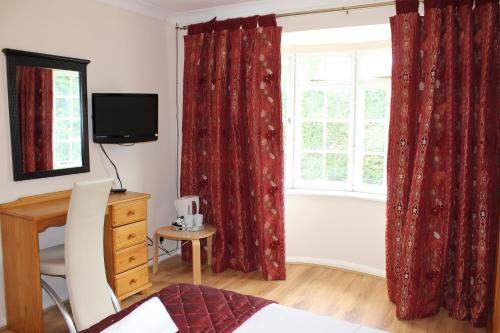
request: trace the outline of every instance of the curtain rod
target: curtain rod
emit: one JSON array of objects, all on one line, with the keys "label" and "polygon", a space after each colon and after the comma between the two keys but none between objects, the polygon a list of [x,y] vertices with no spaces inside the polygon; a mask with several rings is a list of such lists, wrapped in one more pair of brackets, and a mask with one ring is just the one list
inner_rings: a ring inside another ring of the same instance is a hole
[{"label": "curtain rod", "polygon": [[[332,12],[337,12],[342,11],[347,13],[351,10],[363,9],[368,8],[373,8],[391,6],[395,5],[395,1],[389,1],[385,2],[382,2],[367,4],[347,6],[319,9],[315,10],[301,11],[292,12],[277,14],[276,15],[277,18],[281,18],[288,17],[306,15],[325,13]],[[176,29],[182,30],[186,30],[189,26],[180,26],[176,25]],[[418,1],[423,3],[423,0]]]}]

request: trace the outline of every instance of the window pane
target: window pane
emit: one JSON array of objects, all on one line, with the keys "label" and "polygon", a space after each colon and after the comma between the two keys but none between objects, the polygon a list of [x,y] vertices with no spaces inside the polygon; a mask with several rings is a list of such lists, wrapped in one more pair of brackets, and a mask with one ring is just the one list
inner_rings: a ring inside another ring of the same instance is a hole
[{"label": "window pane", "polygon": [[364,129],[365,133],[364,134],[364,150],[371,152],[378,152],[383,153],[385,146],[385,127],[382,123],[366,122]]},{"label": "window pane", "polygon": [[338,89],[338,90],[327,93],[327,118],[346,119],[349,117],[350,109],[351,92],[347,89]]},{"label": "window pane", "polygon": [[364,100],[365,102],[365,117],[371,119],[381,119],[385,118],[386,108],[386,93],[385,89],[373,89],[371,90],[365,90]]},{"label": "window pane", "polygon": [[301,178],[304,180],[322,180],[323,164],[323,159],[322,154],[318,153],[303,153],[301,159]]},{"label": "window pane", "polygon": [[71,160],[74,162],[79,162],[79,160],[81,164],[82,157],[81,159],[81,145],[80,141],[73,141],[72,143]]},{"label": "window pane", "polygon": [[80,110],[80,99],[78,98],[73,98],[72,101],[72,108],[73,117],[77,117],[79,118],[81,113]]},{"label": "window pane", "polygon": [[344,123],[334,122],[332,123],[327,123],[327,132],[326,145],[328,149],[343,150],[347,150],[348,146],[349,132],[348,134],[349,127],[349,123]]},{"label": "window pane", "polygon": [[68,120],[56,120],[55,125],[56,127],[54,131],[55,133],[55,140],[60,140],[69,139],[70,135],[70,121]]},{"label": "window pane", "polygon": [[289,59],[287,58],[282,58],[281,65],[281,85],[282,87],[286,86],[289,82],[288,83],[289,69]]},{"label": "window pane", "polygon": [[330,181],[340,181],[344,182],[347,181],[348,165],[348,161],[347,154],[326,154],[326,179]]},{"label": "window pane", "polygon": [[71,78],[72,82],[72,92],[73,96],[79,96],[79,78],[78,76],[74,76]]},{"label": "window pane", "polygon": [[341,55],[337,55],[328,57],[327,67],[324,73],[326,74],[326,79],[329,81],[352,81],[353,77],[352,58],[350,54],[345,54]]},{"label": "window pane", "polygon": [[366,155],[363,160],[363,183],[368,184],[383,185],[383,175],[384,161],[384,157],[382,156]]},{"label": "window pane", "polygon": [[323,123],[319,122],[304,122],[302,125],[302,149],[323,149]]},{"label": "window pane", "polygon": [[313,81],[322,81],[339,82],[352,81],[353,75],[351,54],[337,54],[328,56],[320,55],[314,55],[300,56],[299,61],[299,80],[301,83],[305,83]]},{"label": "window pane", "polygon": [[281,92],[282,104],[282,114],[283,122],[286,123],[288,115],[287,112],[288,111],[287,108],[288,107],[287,103],[288,95],[287,97],[287,92],[286,90],[282,90]]},{"label": "window pane", "polygon": [[69,117],[70,115],[70,109],[69,100],[64,98],[56,98],[55,103],[55,113],[56,117]]},{"label": "window pane", "polygon": [[69,159],[69,142],[60,142],[55,144],[55,156],[56,164],[70,160]]},{"label": "window pane", "polygon": [[387,79],[391,77],[392,57],[391,51],[389,48],[384,50],[376,50],[370,51],[360,52],[358,56],[359,72],[359,79],[363,81],[377,79]]},{"label": "window pane", "polygon": [[282,96],[282,113],[283,133],[284,154],[285,163],[285,167],[287,164],[286,162],[288,157],[287,150],[288,129],[287,108],[287,96],[286,91],[282,90],[281,92]]},{"label": "window pane", "polygon": [[301,73],[300,80],[301,82],[313,80],[317,79],[320,77],[324,67],[325,59],[324,57],[316,56],[306,56],[301,58],[299,65],[300,73]]},{"label": "window pane", "polygon": [[302,118],[320,118],[323,116],[324,108],[324,92],[317,90],[312,90],[308,91],[304,91],[302,98]]},{"label": "window pane", "polygon": [[60,95],[66,96],[70,94],[70,78],[67,76],[57,76],[56,74],[55,79],[55,92],[56,96],[62,96]]},{"label": "window pane", "polygon": [[81,137],[81,123],[79,119],[77,120],[73,120],[72,123],[72,129],[71,133],[72,135],[72,139],[80,139]]}]

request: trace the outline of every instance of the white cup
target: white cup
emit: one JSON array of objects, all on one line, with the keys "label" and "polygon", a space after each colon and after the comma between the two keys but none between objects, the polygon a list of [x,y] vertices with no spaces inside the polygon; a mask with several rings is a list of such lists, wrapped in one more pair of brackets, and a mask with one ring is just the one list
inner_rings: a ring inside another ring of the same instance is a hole
[{"label": "white cup", "polygon": [[183,221],[185,226],[188,227],[192,227],[194,223],[194,215],[185,215]]},{"label": "white cup", "polygon": [[203,215],[201,214],[197,214],[193,215],[194,217],[194,226],[200,227],[203,223]]}]

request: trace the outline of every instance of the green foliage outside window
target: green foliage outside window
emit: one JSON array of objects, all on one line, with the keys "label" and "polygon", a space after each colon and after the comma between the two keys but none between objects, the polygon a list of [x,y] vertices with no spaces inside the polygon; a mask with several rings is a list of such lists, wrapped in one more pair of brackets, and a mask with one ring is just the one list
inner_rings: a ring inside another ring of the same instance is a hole
[{"label": "green foliage outside window", "polygon": [[57,161],[61,162],[65,162],[69,160],[69,150],[70,150],[68,142],[60,142],[55,144],[55,157]]},{"label": "green foliage outside window", "polygon": [[375,89],[371,90],[365,90],[365,118],[372,119],[384,119],[386,110],[386,94],[385,90],[381,89]]},{"label": "green foliage outside window", "polygon": [[55,113],[56,117],[69,117],[70,115],[70,106],[68,102],[68,99],[62,98],[56,98],[55,101]]},{"label": "green foliage outside window", "polygon": [[351,93],[347,90],[343,90],[339,89],[339,90],[332,92],[327,93],[327,118],[344,119],[348,119],[350,111],[350,107]]},{"label": "green foliage outside window", "polygon": [[55,137],[59,140],[65,140],[70,138],[70,128],[71,124],[69,120],[56,120],[55,125]]},{"label": "green foliage outside window", "polygon": [[347,154],[326,154],[326,180],[331,181],[340,181],[344,182],[347,181],[347,172],[348,168],[347,167],[348,161]]},{"label": "green foliage outside window", "polygon": [[323,149],[323,123],[319,122],[304,122],[302,125],[302,145],[303,149]]},{"label": "green foliage outside window", "polygon": [[57,76],[55,82],[55,94],[58,96],[66,96],[70,95],[70,77],[68,76]]},{"label": "green foliage outside window", "polygon": [[311,90],[303,92],[302,105],[302,118],[319,118],[323,116],[324,108],[324,93],[319,90]]},{"label": "green foliage outside window", "polygon": [[341,122],[330,122],[326,124],[327,128],[326,149],[341,150],[345,151],[348,149],[349,129],[349,124]]},{"label": "green foliage outside window", "polygon": [[367,122],[364,127],[364,145],[365,151],[374,152],[378,152],[383,153],[385,146],[385,125],[380,123],[372,122]]},{"label": "green foliage outside window", "polygon": [[73,98],[72,101],[72,105],[73,115],[71,115],[75,118],[79,118],[81,117],[80,112],[81,107],[80,104],[80,99],[78,98]]},{"label": "green foliage outside window", "polygon": [[301,161],[301,171],[302,179],[307,180],[322,180],[323,165],[323,161],[322,154],[318,153],[303,153]]},{"label": "green foliage outside window", "polygon": [[363,160],[363,182],[366,184],[383,185],[383,179],[384,157],[382,156],[370,155],[366,155]]},{"label": "green foliage outside window", "polygon": [[75,96],[79,97],[80,88],[79,83],[79,77],[77,76],[73,76],[72,78],[71,76],[72,84],[72,95]]}]

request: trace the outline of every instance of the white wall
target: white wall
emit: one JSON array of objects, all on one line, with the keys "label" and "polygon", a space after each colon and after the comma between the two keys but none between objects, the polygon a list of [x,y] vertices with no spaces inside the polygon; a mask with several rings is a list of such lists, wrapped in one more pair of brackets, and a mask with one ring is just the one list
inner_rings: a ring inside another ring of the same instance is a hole
[{"label": "white wall", "polygon": [[[285,224],[287,261],[292,262],[307,262],[334,266],[382,276],[385,276],[385,201],[380,199],[373,200],[348,196],[330,195],[323,193],[312,194],[299,191],[287,191],[285,197]],[[278,24],[283,27],[283,33],[290,32],[362,25],[383,24],[389,22],[389,17],[395,14],[394,6],[355,10],[347,12],[339,12],[278,18]],[[317,0],[309,2],[291,1],[288,9],[282,1],[273,5],[270,1],[261,6],[255,5],[233,6],[194,12],[178,18],[178,23],[185,24],[205,21],[215,16],[220,19],[259,14],[291,12],[301,10],[307,10],[319,5],[323,8],[335,7],[350,4],[344,1],[326,1]],[[178,58],[183,59],[182,47]],[[182,82],[182,67],[180,69],[180,82]]]},{"label": "white wall", "polygon": [[[1,0],[0,5],[0,48],[11,48],[87,59],[91,60],[88,69],[89,118],[91,113],[90,95],[94,92],[112,92],[159,93],[159,141],[137,144],[133,147],[107,146],[108,153],[114,160],[118,167],[125,186],[131,190],[151,193],[152,197],[149,206],[149,235],[158,226],[169,224],[175,215],[173,201],[176,195],[175,185],[176,163],[175,100],[175,45],[175,29],[161,20],[148,17],[94,1],[84,0]],[[14,182],[12,173],[5,58],[2,53],[0,57],[0,202],[10,201],[26,195],[69,189],[75,181],[115,175],[113,170],[95,144],[90,141],[90,156],[91,172],[87,173],[28,181]],[[64,232],[62,228],[52,228],[40,235],[41,248],[64,242]],[[0,267],[0,326],[5,324],[5,311],[3,285],[3,273]],[[66,290],[63,282],[51,280],[58,293],[64,295]]]},{"label": "white wall", "polygon": [[381,276],[385,276],[385,202],[380,200],[334,196],[326,194],[294,194],[286,193],[285,198],[285,222],[287,262],[306,262],[343,268]]}]

